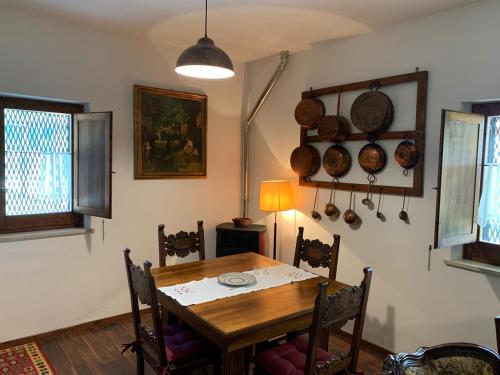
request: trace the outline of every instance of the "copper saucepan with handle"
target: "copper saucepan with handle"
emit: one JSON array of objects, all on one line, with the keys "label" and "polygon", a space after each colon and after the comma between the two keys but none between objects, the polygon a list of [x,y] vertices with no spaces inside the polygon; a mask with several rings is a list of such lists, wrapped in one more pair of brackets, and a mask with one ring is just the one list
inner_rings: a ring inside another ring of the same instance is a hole
[{"label": "copper saucepan with handle", "polygon": [[394,155],[395,159],[400,166],[404,169],[402,174],[408,175],[408,170],[412,168],[418,163],[419,159],[419,152],[417,146],[413,143],[407,140],[405,140],[398,145],[395,151]]},{"label": "copper saucepan with handle", "polygon": [[349,121],[344,117],[340,115],[340,107],[341,91],[339,90],[337,99],[337,111],[336,115],[327,115],[318,121],[318,135],[321,140],[327,142],[332,142],[337,143],[345,141],[347,137],[351,132],[350,125]]},{"label": "copper saucepan with handle", "polygon": [[314,98],[307,98],[301,100],[296,106],[294,115],[296,120],[299,125],[307,129],[315,129],[318,125],[318,121],[324,117],[325,113],[325,109],[324,105],[320,99]]}]

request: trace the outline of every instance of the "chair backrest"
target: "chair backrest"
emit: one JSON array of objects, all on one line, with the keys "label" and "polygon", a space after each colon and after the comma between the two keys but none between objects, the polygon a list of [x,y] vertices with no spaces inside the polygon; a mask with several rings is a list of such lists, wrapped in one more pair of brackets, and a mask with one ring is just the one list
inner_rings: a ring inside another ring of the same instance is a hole
[{"label": "chair backrest", "polygon": [[[420,347],[413,353],[400,353],[396,355],[390,355],[384,359],[381,375],[401,375],[422,373],[439,375],[440,374],[457,373],[472,374],[485,374],[500,375],[500,355],[490,348],[470,343],[449,343],[430,347]],[[449,369],[457,369],[455,373]]]},{"label": "chair backrest", "polygon": [[205,247],[204,236],[203,221],[197,221],[197,232],[189,232],[181,231],[175,234],[165,235],[164,230],[165,226],[162,224],[158,225],[159,260],[159,266],[166,266],[166,256],[177,256],[182,258],[187,256],[188,254],[198,252],[199,254],[199,260],[205,260]]},{"label": "chair backrest", "polygon": [[293,265],[298,268],[301,260],[307,262],[311,267],[315,268],[320,267],[329,268],[329,279],[335,280],[336,278],[339,253],[340,236],[336,234],[333,235],[333,241],[332,245],[324,244],[317,239],[313,240],[303,239],[304,227],[299,227],[296,243],[295,255]]},{"label": "chair backrest", "polygon": [[[168,366],[168,361],[165,346],[164,337],[162,333],[162,326],[156,292],[156,288],[154,279],[150,271],[152,264],[148,261],[144,261],[144,269],[134,265],[130,258],[130,250],[125,248],[124,253],[125,264],[130,294],[136,342],[141,342],[142,345],[136,348],[136,350],[141,350],[144,358],[155,368],[159,365],[164,368]],[[146,323],[142,320],[139,308],[139,301],[144,304],[148,305],[151,309],[151,313],[153,322],[153,329],[149,328]],[[144,346],[147,346],[154,354],[152,356]]]},{"label": "chair backrest", "polygon": [[497,342],[497,350],[500,354],[500,315],[497,315],[495,319],[496,336]]},{"label": "chair backrest", "polygon": [[[346,324],[348,320],[355,319],[350,349],[346,358],[351,358],[344,363],[348,370],[354,373],[356,371],[368,299],[372,274],[372,267],[363,268],[364,277],[360,285],[341,289],[333,295],[327,295],[328,282],[324,281],[319,284],[319,291],[315,302],[315,306],[312,323],[309,332],[309,338],[306,363],[304,371],[304,375],[310,375],[314,373],[315,359],[315,352],[323,329],[334,327],[339,329]],[[330,373],[327,369],[338,366],[338,363],[325,363],[325,373]]]}]

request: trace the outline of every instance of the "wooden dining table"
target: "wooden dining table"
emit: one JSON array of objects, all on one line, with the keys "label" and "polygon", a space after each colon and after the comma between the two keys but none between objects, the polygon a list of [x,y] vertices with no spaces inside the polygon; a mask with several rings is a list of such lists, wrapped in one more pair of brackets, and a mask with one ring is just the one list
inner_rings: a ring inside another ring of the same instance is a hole
[{"label": "wooden dining table", "polygon": [[[221,373],[225,375],[239,375],[245,373],[245,354],[252,345],[290,332],[304,329],[310,326],[316,297],[318,290],[318,283],[327,279],[322,276],[276,287],[184,307],[174,299],[157,290],[159,303],[165,308],[220,348],[222,353]],[[215,277],[223,273],[249,271],[257,267],[272,267],[283,263],[255,253],[246,253],[207,260],[156,268],[151,271],[158,288],[180,284],[205,278]],[[349,285],[329,279],[328,293],[332,294]]]}]

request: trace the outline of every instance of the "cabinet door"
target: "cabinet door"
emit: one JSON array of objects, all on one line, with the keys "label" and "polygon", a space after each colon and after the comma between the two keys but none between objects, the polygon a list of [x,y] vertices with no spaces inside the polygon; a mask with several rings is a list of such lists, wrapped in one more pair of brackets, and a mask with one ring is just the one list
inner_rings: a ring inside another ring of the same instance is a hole
[{"label": "cabinet door", "polygon": [[482,151],[482,146],[484,123],[484,115],[443,110],[440,147],[440,156],[438,180],[438,192],[436,212],[434,247],[438,248],[475,242],[477,237],[477,215],[479,203],[479,187],[481,179]]}]

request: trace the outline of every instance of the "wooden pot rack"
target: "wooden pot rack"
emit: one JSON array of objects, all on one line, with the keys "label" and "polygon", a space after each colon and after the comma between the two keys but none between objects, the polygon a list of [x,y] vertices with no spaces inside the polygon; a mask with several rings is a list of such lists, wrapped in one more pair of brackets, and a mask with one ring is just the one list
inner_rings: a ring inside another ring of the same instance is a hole
[{"label": "wooden pot rack", "polygon": [[[412,168],[413,182],[412,187],[393,186],[374,184],[371,189],[371,193],[379,193],[392,195],[423,196],[423,176],[427,98],[428,71],[418,71],[418,67],[416,72],[393,76],[340,85],[311,90],[302,92],[302,99],[311,98],[334,94],[343,93],[350,91],[369,89],[371,84],[375,82],[380,83],[380,87],[395,85],[404,83],[417,82],[416,112],[415,129],[408,131],[387,131],[373,136],[362,133],[355,133],[348,136],[345,141],[368,141],[372,139],[381,140],[413,140],[419,152],[419,159],[416,165]],[[335,184],[336,190],[342,190],[360,192],[368,192],[369,184],[351,183],[346,183],[340,182]],[[324,188],[331,188],[333,181],[316,181],[306,176],[299,176],[299,185]],[[315,142],[323,142],[318,136],[309,136],[306,128],[301,128],[300,141],[301,146]]]}]

